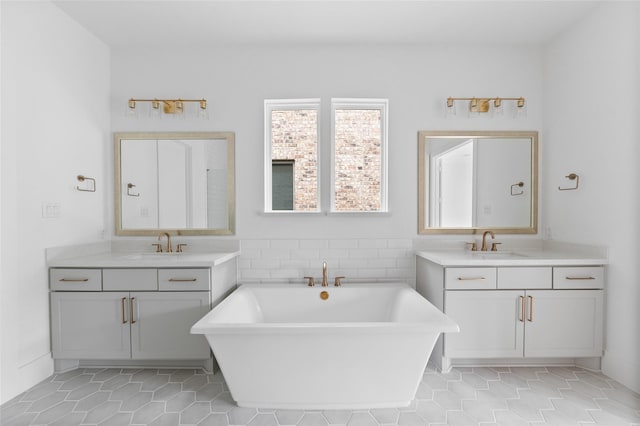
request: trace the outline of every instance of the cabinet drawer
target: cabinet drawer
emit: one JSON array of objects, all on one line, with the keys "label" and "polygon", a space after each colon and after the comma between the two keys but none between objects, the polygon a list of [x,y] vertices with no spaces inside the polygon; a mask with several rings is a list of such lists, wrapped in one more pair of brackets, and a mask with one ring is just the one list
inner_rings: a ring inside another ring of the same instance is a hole
[{"label": "cabinet drawer", "polygon": [[498,268],[497,275],[497,289],[552,289],[552,267],[515,267],[513,268]]},{"label": "cabinet drawer", "polygon": [[158,287],[157,269],[128,268],[121,269],[103,269],[103,287],[104,291],[157,291]]},{"label": "cabinet drawer", "polygon": [[210,272],[208,268],[201,268],[199,269],[159,269],[158,273],[159,291],[209,291]]},{"label": "cabinet drawer", "polygon": [[445,288],[451,290],[492,289],[496,289],[496,268],[478,267],[480,268],[447,268],[445,271]]},{"label": "cabinet drawer", "polygon": [[76,269],[50,268],[50,289],[56,291],[102,291],[102,278],[101,269]]},{"label": "cabinet drawer", "polygon": [[604,268],[600,266],[595,266],[593,267],[559,267],[553,268],[553,289],[600,289],[604,288]]}]

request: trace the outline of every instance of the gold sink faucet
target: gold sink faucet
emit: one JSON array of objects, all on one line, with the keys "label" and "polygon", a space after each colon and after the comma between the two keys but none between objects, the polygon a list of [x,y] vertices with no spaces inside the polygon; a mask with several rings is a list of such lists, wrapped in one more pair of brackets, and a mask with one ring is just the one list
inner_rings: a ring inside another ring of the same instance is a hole
[{"label": "gold sink faucet", "polygon": [[483,233],[482,242],[481,251],[488,251],[487,242],[486,243],[486,238],[488,234],[491,235],[492,240],[496,239],[495,238],[495,235],[493,231],[489,230],[488,230]]},{"label": "gold sink faucet", "polygon": [[163,236],[166,236],[167,240],[167,244],[166,251],[168,253],[172,253],[173,251],[171,243],[171,237],[169,233],[167,232],[163,232],[165,233],[160,233],[158,237],[158,241],[161,241]]}]

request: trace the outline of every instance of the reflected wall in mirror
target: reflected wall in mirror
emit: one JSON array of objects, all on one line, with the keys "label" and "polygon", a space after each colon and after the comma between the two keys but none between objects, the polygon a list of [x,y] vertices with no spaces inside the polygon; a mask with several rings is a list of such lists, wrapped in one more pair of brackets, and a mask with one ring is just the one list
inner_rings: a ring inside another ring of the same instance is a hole
[{"label": "reflected wall in mirror", "polygon": [[206,132],[199,133],[115,133],[115,217],[117,235],[156,235],[160,232],[168,232],[181,235],[232,235],[235,230],[234,132]]},{"label": "reflected wall in mirror", "polygon": [[475,234],[489,229],[499,233],[532,234],[537,232],[537,174],[538,132],[532,131],[420,131],[418,139],[419,155],[419,234],[441,233]]}]

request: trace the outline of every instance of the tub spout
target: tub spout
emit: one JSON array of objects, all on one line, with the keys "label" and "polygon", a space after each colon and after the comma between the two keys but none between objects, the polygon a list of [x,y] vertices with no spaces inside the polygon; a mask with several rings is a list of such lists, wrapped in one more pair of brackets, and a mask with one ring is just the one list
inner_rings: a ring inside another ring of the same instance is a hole
[{"label": "tub spout", "polygon": [[324,287],[328,286],[327,271],[327,262],[325,261],[323,261],[322,270],[322,284],[320,284]]}]

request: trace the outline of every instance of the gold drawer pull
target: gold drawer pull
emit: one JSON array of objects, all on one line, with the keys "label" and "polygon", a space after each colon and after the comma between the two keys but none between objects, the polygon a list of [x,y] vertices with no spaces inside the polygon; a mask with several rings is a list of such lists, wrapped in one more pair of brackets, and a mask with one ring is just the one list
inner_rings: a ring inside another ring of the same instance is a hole
[{"label": "gold drawer pull", "polygon": [[568,277],[568,276],[564,278],[567,280],[594,280],[597,278],[589,276],[587,277]]},{"label": "gold drawer pull", "polygon": [[523,296],[519,296],[521,308],[520,311],[519,321],[522,322],[524,322],[525,314],[525,300]]},{"label": "gold drawer pull", "polygon": [[59,279],[59,282],[86,282],[90,280],[88,278],[76,279],[63,278]]},{"label": "gold drawer pull", "polygon": [[529,314],[528,321],[531,322],[533,321],[533,296],[528,296],[529,300]]},{"label": "gold drawer pull", "polygon": [[484,280],[487,278],[483,277],[458,277],[457,279],[461,281],[465,281],[480,280]]},{"label": "gold drawer pull", "polygon": [[125,317],[125,305],[126,297],[124,297],[121,299],[122,315],[122,324],[126,324],[127,322],[127,321]]},{"label": "gold drawer pull", "polygon": [[134,319],[134,307],[135,297],[131,297],[130,300],[130,322],[131,324],[135,324],[136,322]]},{"label": "gold drawer pull", "polygon": [[170,277],[169,282],[194,282],[198,280],[196,278],[184,279],[175,278],[171,278]]}]

